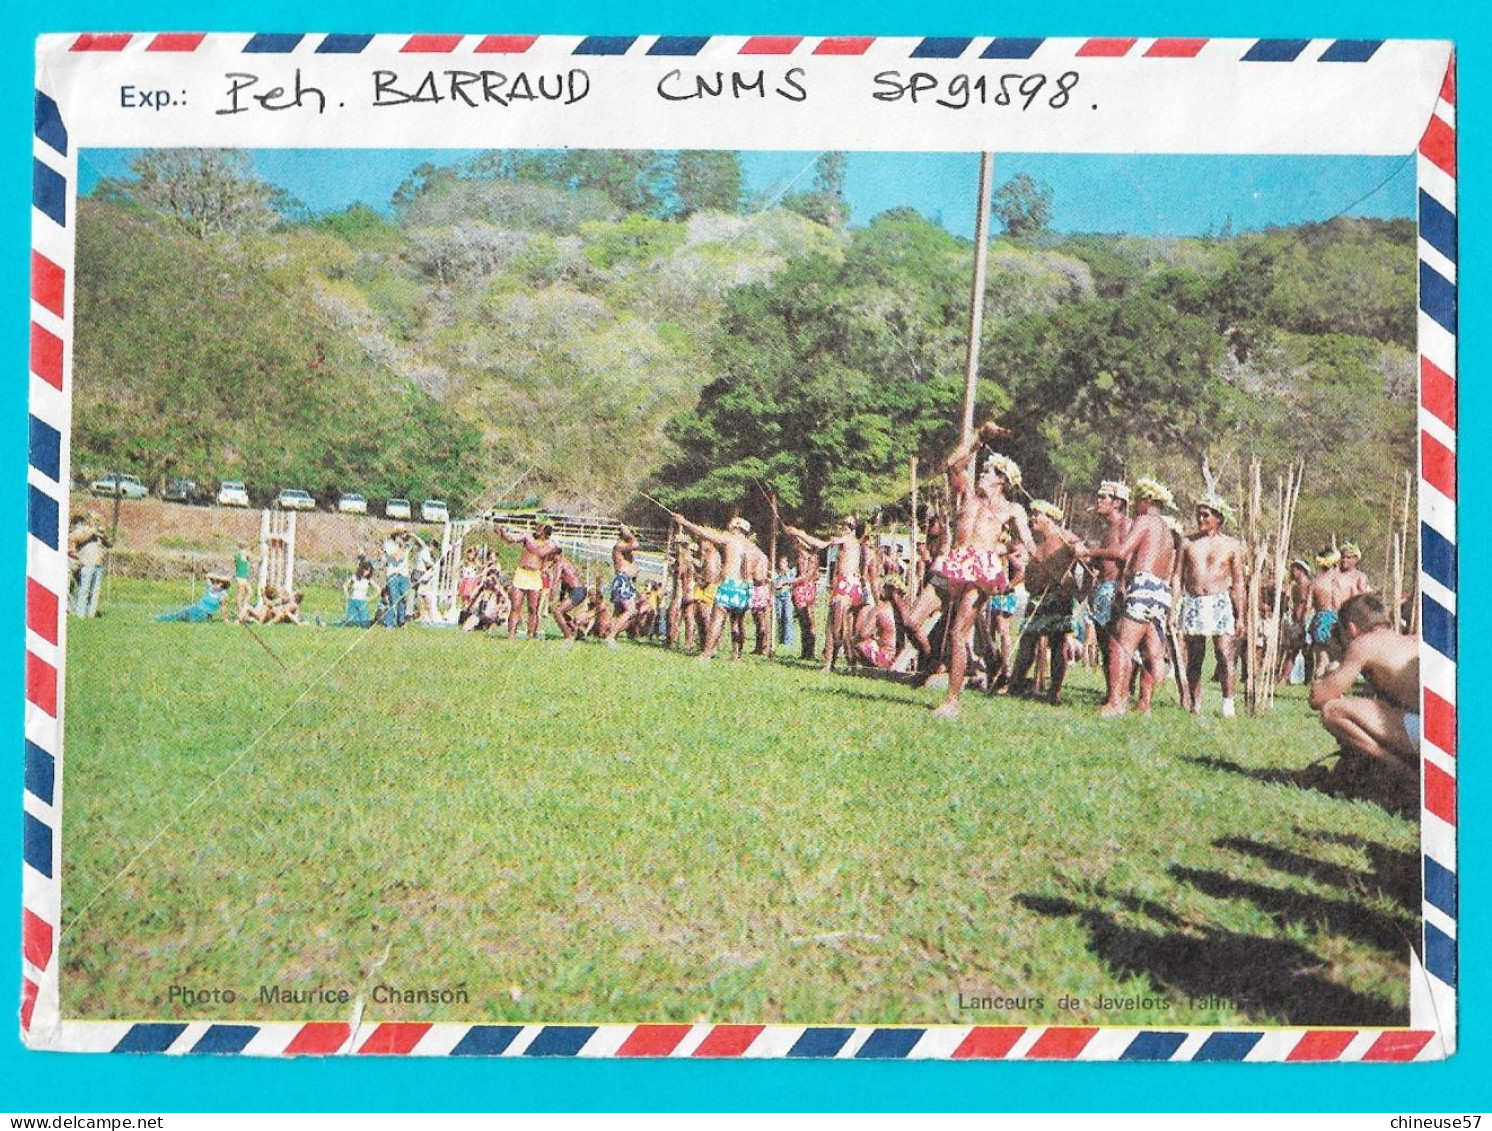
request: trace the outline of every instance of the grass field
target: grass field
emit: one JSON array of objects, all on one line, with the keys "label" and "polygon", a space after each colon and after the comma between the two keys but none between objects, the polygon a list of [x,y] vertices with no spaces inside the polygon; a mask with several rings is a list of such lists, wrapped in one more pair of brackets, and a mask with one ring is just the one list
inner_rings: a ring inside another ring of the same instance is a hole
[{"label": "grass field", "polygon": [[[512,642],[445,631],[259,630],[287,672],[241,626],[154,624],[151,614],[186,601],[185,586],[116,581],[102,620],[70,623],[67,673],[62,984],[65,1017],[345,1019],[348,1005],[263,1003],[260,986],[343,988],[366,1000],[365,1020],[665,1021],[1198,1024],[1401,1024],[1407,1021],[1409,939],[1417,932],[1417,826],[1366,801],[1337,799],[1293,783],[1291,774],[1331,748],[1296,688],[1262,719],[1188,718],[1168,686],[1154,717],[1098,721],[1096,674],[1077,672],[1070,707],[971,696],[959,723],[929,718],[936,693],[781,661],[701,664],[650,646]],[[377,1004],[372,987],[466,990],[457,1004]],[[170,986],[233,990],[238,1001],[188,1007],[171,997]],[[335,594],[313,593],[310,609],[339,615]],[[987,997],[1024,999],[1016,1009],[967,1007]],[[1099,995],[1142,1000],[1109,1009]]]}]

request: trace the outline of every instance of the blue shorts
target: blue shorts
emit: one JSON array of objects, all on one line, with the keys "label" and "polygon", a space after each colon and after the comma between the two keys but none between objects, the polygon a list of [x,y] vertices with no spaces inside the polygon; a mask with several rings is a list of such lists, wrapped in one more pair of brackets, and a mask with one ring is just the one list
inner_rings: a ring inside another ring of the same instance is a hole
[{"label": "blue shorts", "polygon": [[1117,596],[1117,582],[1111,578],[1100,582],[1095,588],[1092,596],[1091,605],[1093,622],[1100,627],[1106,627],[1112,619],[1114,602]]},{"label": "blue shorts", "polygon": [[1171,605],[1171,587],[1169,581],[1147,572],[1137,572],[1129,581],[1125,595],[1124,614],[1127,618],[1142,623],[1155,624],[1162,632],[1166,631]]},{"label": "blue shorts", "polygon": [[993,594],[988,601],[988,607],[992,612],[1007,615],[1014,615],[1018,606],[1018,594],[1013,590],[1008,590],[1002,593]]},{"label": "blue shorts", "polygon": [[1338,610],[1320,610],[1313,615],[1308,622],[1307,635],[1311,642],[1318,645],[1325,645],[1331,641],[1334,628],[1338,620]]},{"label": "blue shorts", "polygon": [[750,606],[753,586],[743,579],[727,579],[719,583],[715,598],[715,606],[730,611],[744,611]]},{"label": "blue shorts", "polygon": [[633,602],[637,595],[636,582],[635,578],[617,573],[613,579],[610,592],[612,603],[619,608],[624,605]]}]

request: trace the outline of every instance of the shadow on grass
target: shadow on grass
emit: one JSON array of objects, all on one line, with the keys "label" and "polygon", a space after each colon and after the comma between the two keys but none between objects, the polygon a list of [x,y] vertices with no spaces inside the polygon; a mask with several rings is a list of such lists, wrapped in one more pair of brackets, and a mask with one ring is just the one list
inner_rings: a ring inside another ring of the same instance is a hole
[{"label": "shadow on grass", "polygon": [[1112,897],[1128,910],[1151,919],[1159,929],[1153,930],[1127,925],[1100,907],[1085,907],[1066,898],[1025,894],[1015,897],[1020,906],[1050,918],[1075,918],[1089,934],[1089,949],[1121,977],[1144,977],[1163,990],[1195,999],[1214,995],[1230,1000],[1239,1009],[1259,1021],[1278,1020],[1291,1025],[1399,1025],[1407,1022],[1407,1012],[1376,996],[1355,991],[1317,973],[1326,964],[1322,958],[1296,942],[1231,932],[1210,926],[1190,927],[1167,909],[1152,902],[1125,896]]},{"label": "shadow on grass", "polygon": [[[870,690],[864,690],[851,686],[833,686],[831,687],[815,687],[807,689],[812,694],[870,702],[877,702],[893,704],[897,706],[927,710],[934,704],[930,701],[926,701],[906,695],[898,695]],[[903,682],[895,685],[911,690],[909,685]],[[889,681],[879,680],[883,685]]]},{"label": "shadow on grass", "polygon": [[1202,767],[1237,774],[1263,783],[1288,785],[1317,792],[1328,797],[1369,801],[1392,815],[1412,819],[1416,814],[1415,807],[1392,795],[1389,788],[1372,775],[1360,773],[1346,774],[1339,773],[1319,762],[1298,770],[1247,766],[1220,757],[1186,755],[1184,759]]},{"label": "shadow on grass", "polygon": [[1394,955],[1401,955],[1413,944],[1408,925],[1391,915],[1373,911],[1356,903],[1270,886],[1236,878],[1220,872],[1206,871],[1174,865],[1167,870],[1172,877],[1214,898],[1247,900],[1270,917],[1284,931],[1295,925],[1355,939]]},{"label": "shadow on grass", "polygon": [[1421,901],[1419,859],[1414,853],[1392,849],[1361,837],[1306,830],[1296,826],[1294,831],[1298,836],[1322,842],[1346,845],[1364,852],[1370,861],[1370,872],[1318,859],[1244,837],[1225,837],[1213,842],[1214,846],[1252,857],[1280,872],[1316,881],[1331,887],[1360,893],[1370,898],[1382,896],[1417,916]]}]

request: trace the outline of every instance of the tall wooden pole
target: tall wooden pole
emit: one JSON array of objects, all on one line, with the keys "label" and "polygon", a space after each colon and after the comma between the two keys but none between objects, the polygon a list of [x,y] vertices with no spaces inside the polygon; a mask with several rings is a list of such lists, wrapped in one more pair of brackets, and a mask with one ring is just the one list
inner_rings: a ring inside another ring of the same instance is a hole
[{"label": "tall wooden pole", "polygon": [[914,455],[910,459],[911,513],[911,549],[908,570],[908,589],[909,597],[914,603],[919,595],[921,570],[919,564],[919,527],[918,505],[919,501],[918,484],[918,458]]},{"label": "tall wooden pole", "polygon": [[775,657],[776,641],[779,629],[776,620],[777,595],[776,580],[778,575],[777,548],[777,539],[779,522],[776,493],[768,493],[768,501],[770,505],[772,520],[770,529],[768,554],[769,558],[770,600],[768,605],[766,618],[768,630],[767,653],[768,657]]},{"label": "tall wooden pole", "polygon": [[993,173],[993,153],[983,152],[981,158],[975,242],[975,254],[962,426],[962,436],[966,439],[972,434],[974,427],[975,397],[981,340],[987,265],[990,211],[990,189]]}]

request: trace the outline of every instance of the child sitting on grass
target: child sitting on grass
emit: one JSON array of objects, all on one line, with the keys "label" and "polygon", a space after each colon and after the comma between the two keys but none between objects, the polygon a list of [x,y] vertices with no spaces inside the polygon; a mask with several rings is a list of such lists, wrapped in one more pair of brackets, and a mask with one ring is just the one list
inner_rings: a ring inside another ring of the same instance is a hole
[{"label": "child sitting on grass", "polygon": [[212,621],[218,618],[221,613],[231,579],[223,575],[209,574],[207,588],[202,597],[195,603],[171,612],[159,614],[155,619],[160,622],[183,622],[200,623]]}]

